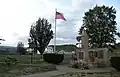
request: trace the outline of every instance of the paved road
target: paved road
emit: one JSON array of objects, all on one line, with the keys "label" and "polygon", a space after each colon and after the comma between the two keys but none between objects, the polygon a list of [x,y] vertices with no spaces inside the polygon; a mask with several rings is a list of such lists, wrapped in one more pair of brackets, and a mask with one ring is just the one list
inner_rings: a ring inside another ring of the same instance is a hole
[{"label": "paved road", "polygon": [[49,77],[61,74],[64,74],[68,72],[110,72],[112,70],[116,70],[111,67],[101,68],[87,70],[82,70],[78,69],[70,68],[64,65],[59,65],[57,66],[56,66],[58,70],[54,71],[47,72],[43,73],[34,74],[25,76],[20,76],[23,77]]}]

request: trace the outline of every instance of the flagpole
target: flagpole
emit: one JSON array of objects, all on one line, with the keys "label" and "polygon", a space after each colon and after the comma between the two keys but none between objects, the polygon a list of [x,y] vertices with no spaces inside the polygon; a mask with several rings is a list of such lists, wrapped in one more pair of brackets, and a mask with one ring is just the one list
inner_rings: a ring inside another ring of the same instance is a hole
[{"label": "flagpole", "polygon": [[56,15],[57,9],[55,9],[55,32],[54,36],[55,34],[54,39],[54,52],[56,52]]}]

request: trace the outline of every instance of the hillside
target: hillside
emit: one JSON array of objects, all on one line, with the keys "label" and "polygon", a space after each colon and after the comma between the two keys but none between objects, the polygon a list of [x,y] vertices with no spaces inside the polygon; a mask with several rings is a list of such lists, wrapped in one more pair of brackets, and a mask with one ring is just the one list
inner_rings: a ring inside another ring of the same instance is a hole
[{"label": "hillside", "polygon": [[[56,49],[57,51],[64,50],[67,52],[70,52],[75,51],[76,47],[75,45],[70,44],[66,44],[64,45],[56,45]],[[16,53],[17,52],[17,48],[16,47],[6,46],[0,46],[0,54],[3,53]],[[50,47],[55,47],[52,45],[50,45]]]},{"label": "hillside", "polygon": [[[67,52],[70,52],[75,51],[76,47],[76,46],[71,44],[67,44],[65,45],[56,45],[56,49],[57,51],[64,50]],[[50,45],[50,47],[55,47],[52,45]]]},{"label": "hillside", "polygon": [[17,49],[16,47],[8,46],[0,46],[0,54],[5,54],[12,53],[10,54],[15,53],[16,53]]}]

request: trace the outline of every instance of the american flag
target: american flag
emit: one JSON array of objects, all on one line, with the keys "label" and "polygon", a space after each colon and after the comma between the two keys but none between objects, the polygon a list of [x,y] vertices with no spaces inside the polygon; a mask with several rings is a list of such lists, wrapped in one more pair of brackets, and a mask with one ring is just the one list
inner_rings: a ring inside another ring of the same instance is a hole
[{"label": "american flag", "polygon": [[64,17],[63,13],[57,12],[56,13],[56,17],[54,18],[58,19],[62,19],[66,21],[65,17]]}]

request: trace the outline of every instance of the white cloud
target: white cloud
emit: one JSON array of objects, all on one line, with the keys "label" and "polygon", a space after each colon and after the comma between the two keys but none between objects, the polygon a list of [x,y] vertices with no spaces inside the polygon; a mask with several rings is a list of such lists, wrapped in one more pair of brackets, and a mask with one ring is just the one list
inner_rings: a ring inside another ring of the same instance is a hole
[{"label": "white cloud", "polygon": [[[52,28],[54,32],[54,24],[55,8],[57,8],[59,12],[62,12],[67,20],[66,22],[61,20],[57,20],[57,44],[71,43],[75,44],[76,43],[76,39],[75,39],[77,35],[78,31],[82,24],[82,17],[84,16],[84,12],[85,12],[89,9],[96,5],[97,4],[99,4],[112,5],[107,2],[103,0],[70,0],[72,1],[65,0],[67,1],[61,0],[0,0],[0,36],[4,36],[1,38],[5,38],[7,40],[1,43],[3,44],[0,45],[5,45],[16,46],[16,45],[18,41],[23,41],[26,45],[27,43],[27,39],[29,35],[29,31],[30,27],[39,17],[43,17],[47,18],[50,23],[52,23]],[[120,16],[119,13],[120,13],[119,9],[120,9],[119,5],[115,5],[114,3],[114,5],[117,10],[117,17],[116,19],[119,26],[120,24],[119,20]],[[55,43],[54,42],[54,40],[51,40],[51,44]],[[120,30],[120,27],[117,28]]]}]

